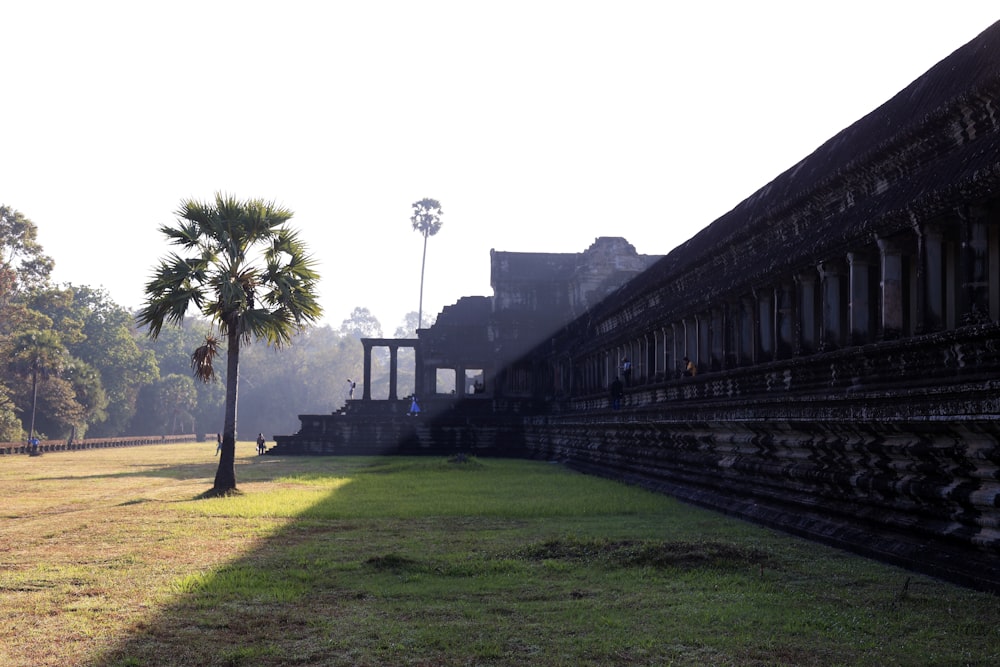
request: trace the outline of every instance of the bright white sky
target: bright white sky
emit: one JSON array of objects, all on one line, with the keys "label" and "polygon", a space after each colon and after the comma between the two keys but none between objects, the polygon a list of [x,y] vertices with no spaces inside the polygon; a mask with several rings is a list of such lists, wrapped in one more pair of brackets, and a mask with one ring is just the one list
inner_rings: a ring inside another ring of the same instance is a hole
[{"label": "bright white sky", "polygon": [[997,0],[930,1],[844,0],[829,2],[754,0],[671,2],[666,0],[344,1],[173,0],[169,2],[34,0],[0,5],[0,74],[5,99],[0,109],[0,200],[36,222],[45,251],[56,260],[56,281],[106,288],[122,307],[139,307],[152,266],[170,249],[158,232],[185,198],[210,199],[216,191],[274,200],[296,212],[292,221],[321,262],[324,320],[337,327],[358,306],[370,308],[388,336],[418,304],[422,237],[410,227],[411,203],[428,196],[442,201],[444,227],[428,243],[424,312],[433,313],[467,295],[490,295],[489,251],[581,252],[600,236],[624,236],[643,254],[666,254],[999,19]]}]

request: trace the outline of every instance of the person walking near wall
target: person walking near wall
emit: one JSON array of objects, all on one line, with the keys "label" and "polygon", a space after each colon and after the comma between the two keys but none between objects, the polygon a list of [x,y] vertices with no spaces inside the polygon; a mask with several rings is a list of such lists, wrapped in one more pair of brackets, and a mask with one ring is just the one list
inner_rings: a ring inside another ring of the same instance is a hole
[{"label": "person walking near wall", "polygon": [[623,396],[623,384],[617,376],[616,377],[610,386],[611,407],[614,411],[620,409],[622,394]]}]

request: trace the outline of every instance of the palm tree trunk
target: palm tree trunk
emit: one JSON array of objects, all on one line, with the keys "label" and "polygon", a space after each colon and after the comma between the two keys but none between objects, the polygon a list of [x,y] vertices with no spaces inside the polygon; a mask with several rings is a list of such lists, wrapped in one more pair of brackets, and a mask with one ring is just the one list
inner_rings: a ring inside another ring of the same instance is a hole
[{"label": "palm tree trunk", "polygon": [[426,253],[428,234],[425,230],[424,235],[423,251],[421,271],[420,288],[418,315],[417,329],[422,328],[422,305],[424,281],[424,275],[426,259]]},{"label": "palm tree trunk", "polygon": [[37,365],[38,363],[36,359],[32,372],[32,402],[30,426],[29,441],[34,437],[35,420],[37,401],[37,378],[38,372]]},{"label": "palm tree trunk", "polygon": [[222,448],[220,454],[220,459],[213,488],[214,493],[224,493],[236,489],[235,461],[235,452],[240,341],[238,331],[238,323],[233,321],[228,328],[228,343],[225,410]]}]

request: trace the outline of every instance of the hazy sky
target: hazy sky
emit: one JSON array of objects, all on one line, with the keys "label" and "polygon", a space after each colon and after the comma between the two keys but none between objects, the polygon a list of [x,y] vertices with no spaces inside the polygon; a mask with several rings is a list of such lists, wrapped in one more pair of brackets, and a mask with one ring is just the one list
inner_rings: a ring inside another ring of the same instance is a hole
[{"label": "hazy sky", "polygon": [[0,112],[0,201],[36,222],[45,251],[56,260],[56,281],[106,288],[120,306],[138,307],[152,267],[169,249],[156,228],[172,221],[182,198],[210,199],[216,191],[276,201],[296,212],[292,221],[321,262],[324,320],[337,327],[357,305],[369,308],[389,335],[418,304],[422,237],[410,227],[411,203],[428,196],[442,201],[444,226],[428,243],[424,311],[434,313],[465,295],[490,295],[489,251],[580,252],[600,236],[624,236],[643,254],[666,254],[999,19],[996,0],[965,0],[959,3],[884,0],[680,2],[564,0],[327,2],[28,0],[0,5],[0,71],[4,97]]}]

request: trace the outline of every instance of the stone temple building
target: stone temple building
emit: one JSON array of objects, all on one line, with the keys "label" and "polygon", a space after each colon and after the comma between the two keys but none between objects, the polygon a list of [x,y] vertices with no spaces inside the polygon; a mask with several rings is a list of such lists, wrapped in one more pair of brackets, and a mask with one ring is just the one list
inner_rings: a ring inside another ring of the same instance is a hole
[{"label": "stone temple building", "polygon": [[[366,394],[335,415],[302,415],[299,433],[276,437],[275,454],[463,453],[547,459],[671,494],[678,498],[975,587],[1000,591],[1000,22],[958,50],[879,107],[833,137],[678,248],[662,256],[640,255],[624,238],[601,238],[581,253],[491,252],[493,296],[467,297],[442,312],[436,324],[409,340],[364,340]],[[413,347],[420,416],[408,417],[409,403],[392,388],[388,400],[372,400],[367,391],[373,347],[389,347],[393,379],[398,347]],[[620,401],[609,394],[616,378],[625,379]],[[697,373],[682,374],[686,357]]]}]

